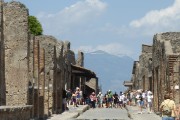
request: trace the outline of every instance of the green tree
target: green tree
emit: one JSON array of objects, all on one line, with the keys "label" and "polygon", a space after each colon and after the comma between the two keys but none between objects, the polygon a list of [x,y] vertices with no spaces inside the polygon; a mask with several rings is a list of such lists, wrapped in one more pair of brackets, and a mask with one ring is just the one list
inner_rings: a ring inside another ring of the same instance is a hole
[{"label": "green tree", "polygon": [[29,26],[30,33],[34,35],[42,35],[43,30],[42,27],[41,23],[37,20],[37,18],[33,16],[29,16],[28,18]]}]

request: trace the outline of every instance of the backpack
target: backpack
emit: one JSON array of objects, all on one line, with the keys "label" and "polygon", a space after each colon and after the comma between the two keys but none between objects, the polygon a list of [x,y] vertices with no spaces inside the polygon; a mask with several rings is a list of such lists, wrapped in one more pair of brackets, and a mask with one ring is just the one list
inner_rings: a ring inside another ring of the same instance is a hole
[{"label": "backpack", "polygon": [[163,115],[166,115],[171,116],[172,111],[170,107],[168,106],[169,105],[164,102],[164,105],[162,109]]}]

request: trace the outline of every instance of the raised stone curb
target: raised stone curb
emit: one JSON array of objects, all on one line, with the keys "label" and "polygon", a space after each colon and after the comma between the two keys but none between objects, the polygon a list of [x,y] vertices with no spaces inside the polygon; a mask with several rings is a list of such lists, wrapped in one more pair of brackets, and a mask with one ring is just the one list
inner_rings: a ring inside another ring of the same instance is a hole
[{"label": "raised stone curb", "polygon": [[148,114],[146,109],[143,109],[143,114],[138,114],[139,110],[138,106],[127,106],[128,117],[131,119],[136,120],[145,120],[143,119],[149,120],[153,120],[151,119],[157,120],[161,120],[161,117],[155,113]]},{"label": "raised stone curb", "polygon": [[61,114],[56,114],[52,115],[52,117],[46,120],[68,120],[76,118],[81,114],[90,108],[89,107],[88,105],[79,105],[79,107],[75,108],[71,106],[69,107],[69,111],[66,111]]},{"label": "raised stone curb", "polygon": [[77,111],[80,115],[81,114],[90,108],[89,107],[87,104],[86,106],[85,106],[81,108],[81,107],[77,109]]}]

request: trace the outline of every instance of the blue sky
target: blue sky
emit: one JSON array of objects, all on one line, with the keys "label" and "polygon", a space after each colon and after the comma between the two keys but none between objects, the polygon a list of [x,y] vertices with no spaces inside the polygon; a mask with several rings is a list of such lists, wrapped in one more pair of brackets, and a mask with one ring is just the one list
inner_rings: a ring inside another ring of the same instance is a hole
[{"label": "blue sky", "polygon": [[152,45],[153,35],[157,33],[163,32],[176,31],[180,31],[180,0],[16,0],[25,4],[29,10],[29,14],[37,17],[41,23],[44,30],[44,34],[49,35],[55,36],[58,40],[67,40],[71,42],[71,47],[74,51],[81,50],[87,52],[98,50],[102,50],[115,55],[127,55],[131,57],[135,60],[138,60],[140,55],[141,51],[142,44]]}]

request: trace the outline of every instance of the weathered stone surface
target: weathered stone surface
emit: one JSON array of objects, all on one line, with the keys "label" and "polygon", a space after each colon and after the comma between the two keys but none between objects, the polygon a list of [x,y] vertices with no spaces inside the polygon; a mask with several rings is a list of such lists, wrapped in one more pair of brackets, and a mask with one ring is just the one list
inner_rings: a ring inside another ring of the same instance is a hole
[{"label": "weathered stone surface", "polygon": [[[31,117],[36,119],[40,118],[44,119],[54,113],[62,113],[62,89],[71,89],[75,81],[74,80],[75,77],[82,80],[82,77],[77,76],[72,74],[71,66],[76,64],[74,52],[70,48],[70,42],[68,41],[62,42],[51,36],[42,35],[40,36],[34,36],[29,34],[28,27],[28,10],[24,5],[19,2],[12,1],[12,2],[2,5],[2,1],[0,0],[0,105],[9,105],[14,106],[21,105],[25,105],[29,104],[34,106],[31,110],[26,108],[22,107],[22,112],[19,108],[12,113],[3,113],[3,119],[10,119],[14,116],[14,120],[18,119],[18,120],[22,119],[25,120]],[[81,57],[79,63],[82,67],[84,64],[83,59],[85,58]],[[84,82],[80,82],[85,86],[85,77],[83,77],[83,81]],[[19,114],[23,114],[22,116],[18,116]],[[7,118],[7,114],[9,117]]]},{"label": "weathered stone surface", "polygon": [[179,51],[179,45],[180,33],[178,32],[168,32],[166,33],[156,34],[153,39],[153,51],[152,60],[152,64],[153,82],[154,98],[154,105],[155,111],[159,111],[158,107],[164,98],[164,94],[168,93],[172,93],[173,94],[172,96],[174,99],[175,90],[174,92],[174,87],[177,83],[175,79],[177,79],[177,75],[173,73],[173,64],[176,62],[177,54]]},{"label": "weathered stone surface", "polygon": [[142,45],[142,53],[139,58],[139,73],[138,78],[139,76],[138,80],[139,78],[139,84],[141,87],[140,89],[146,90],[150,89],[149,79],[148,74],[149,76],[149,59],[152,58],[152,46],[146,45]]},{"label": "weathered stone surface", "polygon": [[83,67],[84,67],[84,53],[80,51],[78,51],[78,57],[76,61],[76,65]]},{"label": "weathered stone surface", "polygon": [[[97,87],[98,84],[97,82],[98,82],[97,78],[91,78],[91,79],[85,82],[85,86],[86,85],[93,89],[93,90],[97,90],[98,85]],[[95,91],[96,94],[99,94],[97,92],[99,91]],[[88,91],[85,92],[88,93]]]},{"label": "weathered stone surface", "polygon": [[0,106],[0,112],[1,120],[30,120],[31,116],[30,118],[30,112],[32,108],[32,106],[28,105],[24,106]]},{"label": "weathered stone surface", "polygon": [[5,64],[3,63],[5,63],[4,59],[5,61],[5,57],[4,53],[5,55],[4,46],[4,42],[3,27],[3,2],[4,1],[0,0],[0,105],[5,105],[6,103],[6,97],[5,90],[6,92],[5,88],[6,89],[5,85],[6,87],[5,82],[5,73],[4,75],[5,71]]},{"label": "weathered stone surface", "polygon": [[132,87],[132,90],[136,90],[140,88],[139,81],[139,61],[134,61],[133,67],[132,78],[131,79],[134,84]]},{"label": "weathered stone surface", "polygon": [[45,52],[43,48],[41,48],[39,54],[39,81],[38,85],[39,87],[39,99],[38,97],[39,101],[39,107],[38,105],[39,109],[38,107],[39,113],[38,111],[39,115],[39,118],[42,118],[40,119],[44,118],[44,107],[45,109],[44,102],[44,96],[45,82]]},{"label": "weathered stone surface", "polygon": [[26,7],[22,4],[18,2],[11,2],[5,4],[3,10],[3,19],[4,37],[5,57],[5,71],[6,91],[6,104],[9,105],[26,105],[27,103],[27,98],[28,72],[27,61],[28,41],[28,11]]},{"label": "weathered stone surface", "polygon": [[65,61],[67,64],[71,64],[75,65],[76,63],[75,59],[75,55],[73,51],[71,50],[70,49],[70,42],[69,41],[65,41],[64,43],[64,47],[63,54]]},{"label": "weathered stone surface", "polygon": [[[65,80],[60,77],[63,74],[59,74],[61,73],[61,68],[64,68],[62,61],[59,61],[63,59],[61,55],[62,55],[62,51],[61,51],[63,47],[62,42],[59,42],[54,38],[55,37],[42,35],[43,36],[36,36],[35,40],[39,40],[40,44],[40,47],[44,49],[45,54],[44,58],[45,70],[45,96],[44,100],[45,108],[45,114],[49,115],[57,112],[58,111],[57,108],[60,112],[61,105],[57,103],[62,99],[60,92],[62,88],[61,81],[61,80]],[[64,69],[62,72],[63,73]]]}]

